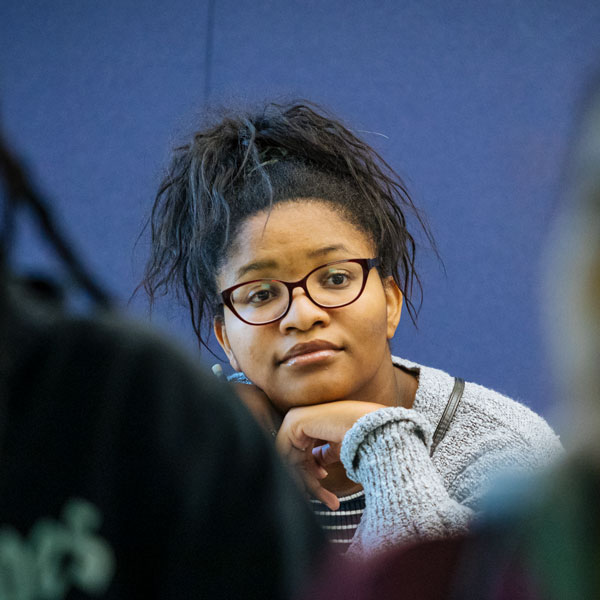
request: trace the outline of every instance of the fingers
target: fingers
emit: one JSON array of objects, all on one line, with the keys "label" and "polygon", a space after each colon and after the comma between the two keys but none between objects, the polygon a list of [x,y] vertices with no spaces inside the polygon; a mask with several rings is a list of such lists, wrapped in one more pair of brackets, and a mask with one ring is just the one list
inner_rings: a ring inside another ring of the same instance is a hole
[{"label": "fingers", "polygon": [[326,477],[328,466],[339,461],[342,442],[346,433],[358,419],[366,414],[383,407],[372,403],[345,401],[340,401],[327,404],[293,408],[289,410],[284,419],[276,439],[276,448],[296,469],[302,478],[305,487],[311,495],[322,502],[332,510],[339,509],[339,501],[336,495],[323,487],[320,481]]},{"label": "fingers", "polygon": [[315,441],[300,432],[300,434],[293,435],[291,431],[283,424],[276,437],[275,444],[278,451],[282,456],[291,458],[293,456],[298,452],[304,452],[312,449]]},{"label": "fingers", "polygon": [[311,452],[306,452],[307,459],[300,463],[297,470],[301,475],[305,488],[311,496],[317,499],[333,510],[339,509],[339,501],[336,495],[323,487],[319,481],[323,479],[327,476],[328,472],[313,459]]},{"label": "fingers", "polygon": [[340,503],[336,495],[322,487],[319,482],[304,481],[307,489],[312,496],[326,505],[329,509],[334,511],[339,509]]},{"label": "fingers", "polygon": [[320,466],[325,468],[329,465],[340,461],[341,444],[332,442],[322,445],[313,448],[312,453],[316,461]]},{"label": "fingers", "polygon": [[327,477],[328,473],[325,467],[316,460],[315,459],[313,454],[314,450],[310,448],[306,450],[291,449],[286,456],[288,463],[304,473],[307,478],[313,478],[318,481]]},{"label": "fingers", "polygon": [[301,481],[307,492],[313,497],[321,501],[332,510],[337,510],[339,507],[339,501],[336,495],[326,489],[321,485],[320,481],[328,476],[328,472],[324,465],[330,463],[330,461],[321,463],[319,449],[314,448],[314,440],[310,441],[305,449],[296,448],[289,443],[289,438],[287,438],[288,442],[283,441],[278,437],[276,444],[282,450],[285,448],[285,457],[289,464],[293,467],[295,472],[300,475]]}]

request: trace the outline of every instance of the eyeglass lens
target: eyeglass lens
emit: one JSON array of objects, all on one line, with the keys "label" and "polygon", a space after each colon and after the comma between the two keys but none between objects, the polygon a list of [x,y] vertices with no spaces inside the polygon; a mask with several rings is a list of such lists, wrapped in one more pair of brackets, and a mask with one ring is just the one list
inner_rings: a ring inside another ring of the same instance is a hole
[{"label": "eyeglass lens", "polygon": [[[316,303],[324,307],[334,308],[354,301],[360,294],[363,283],[363,269],[361,265],[355,262],[341,262],[331,265],[327,265],[317,270],[310,275],[306,282],[309,297]],[[277,280],[262,279],[239,287],[233,291],[231,298],[232,303],[237,313],[246,321],[257,324],[264,323],[277,319],[287,311],[291,297],[287,287]]]}]

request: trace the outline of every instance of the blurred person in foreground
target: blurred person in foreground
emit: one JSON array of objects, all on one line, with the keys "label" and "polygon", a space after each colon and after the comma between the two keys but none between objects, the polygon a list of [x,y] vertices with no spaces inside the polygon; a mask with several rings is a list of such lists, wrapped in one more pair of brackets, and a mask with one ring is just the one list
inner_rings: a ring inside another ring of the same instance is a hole
[{"label": "blurred person in foreground", "polygon": [[362,565],[346,565],[335,575],[328,574],[317,590],[306,596],[312,600],[385,600],[390,598],[511,600],[584,599],[600,598],[600,389],[600,87],[597,87],[585,114],[574,150],[569,187],[569,204],[556,225],[547,254],[545,295],[555,363],[554,376],[561,389],[568,453],[565,459],[534,480],[502,480],[487,500],[486,517],[471,534],[401,547]]},{"label": "blurred person in foreground", "polygon": [[[59,234],[46,207],[0,138],[0,168],[5,206],[0,265],[0,600],[54,600],[98,597],[106,599],[201,598],[287,598],[297,591],[322,547],[320,530],[262,430],[225,384],[198,369],[183,354],[150,331],[122,320],[106,307],[108,301]],[[101,306],[91,316],[68,314],[46,286],[24,286],[11,277],[8,261],[16,209],[22,204],[34,211],[71,273]]]}]

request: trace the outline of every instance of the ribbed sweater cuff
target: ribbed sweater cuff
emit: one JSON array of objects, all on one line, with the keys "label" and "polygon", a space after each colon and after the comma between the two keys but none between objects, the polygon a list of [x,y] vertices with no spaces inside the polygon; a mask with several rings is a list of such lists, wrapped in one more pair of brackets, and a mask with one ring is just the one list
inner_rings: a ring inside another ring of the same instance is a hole
[{"label": "ribbed sweater cuff", "polygon": [[359,419],[344,437],[341,450],[341,459],[349,478],[358,482],[356,470],[359,460],[358,451],[368,435],[385,425],[389,423],[403,424],[402,428],[408,432],[414,432],[422,441],[428,451],[431,446],[432,438],[431,426],[424,416],[413,410],[400,407],[389,407],[372,412]]}]

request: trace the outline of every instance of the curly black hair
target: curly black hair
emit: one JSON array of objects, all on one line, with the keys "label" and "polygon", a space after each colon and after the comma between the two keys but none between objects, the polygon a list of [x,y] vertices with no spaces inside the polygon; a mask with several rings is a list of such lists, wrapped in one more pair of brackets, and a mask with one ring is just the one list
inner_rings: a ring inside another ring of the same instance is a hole
[{"label": "curly black hair", "polygon": [[[217,273],[231,252],[239,226],[251,215],[269,209],[278,202],[312,198],[328,202],[372,241],[380,258],[380,270],[383,275],[391,275],[403,293],[408,312],[414,324],[422,298],[422,286],[415,268],[416,241],[407,228],[407,215],[414,217],[435,251],[435,243],[422,216],[413,203],[402,180],[374,149],[360,139],[338,120],[308,101],[285,104],[270,103],[256,111],[227,111],[220,114],[218,121],[194,134],[189,142],[175,149],[168,171],[160,185],[150,217],[152,249],[140,287],[145,289],[152,303],[156,297],[173,291],[188,304],[193,328],[200,344],[206,346],[212,320],[222,315],[223,308],[216,282]],[[415,287],[419,293],[418,308],[412,298]]]}]

